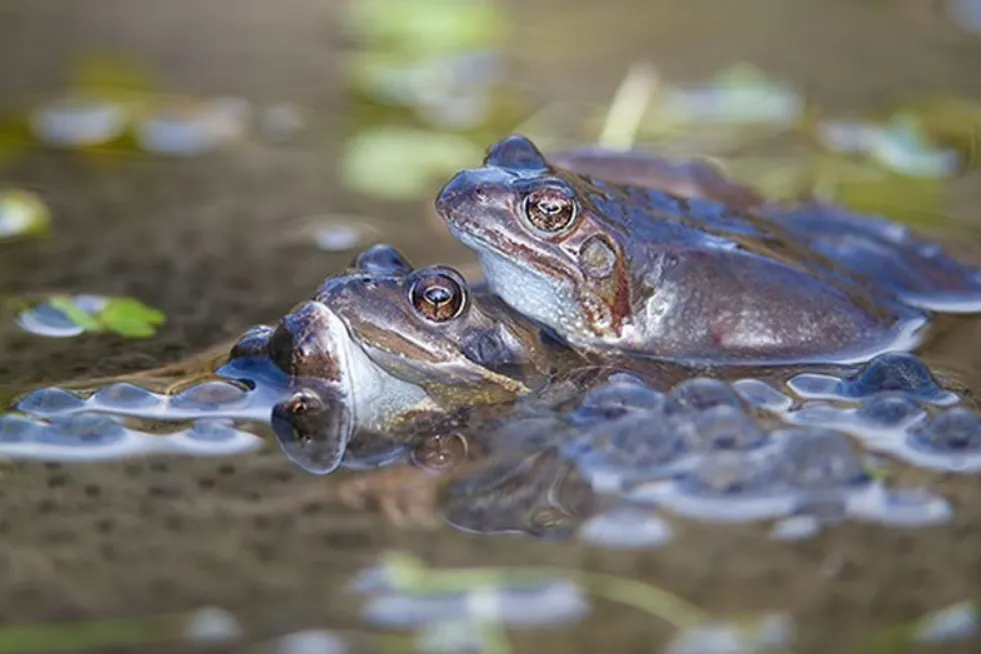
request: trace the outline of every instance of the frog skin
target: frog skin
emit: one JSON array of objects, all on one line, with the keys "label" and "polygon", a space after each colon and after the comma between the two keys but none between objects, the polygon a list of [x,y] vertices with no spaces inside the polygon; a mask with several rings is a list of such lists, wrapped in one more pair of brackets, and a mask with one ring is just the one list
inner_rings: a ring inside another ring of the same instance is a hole
[{"label": "frog skin", "polygon": [[[655,188],[625,185],[581,175],[551,164],[526,137],[511,136],[490,147],[482,167],[460,171],[442,188],[435,205],[455,238],[477,253],[491,290],[518,311],[550,328],[576,348],[615,349],[681,362],[703,364],[851,363],[866,360],[885,350],[910,349],[919,342],[927,317],[921,309],[981,310],[981,275],[896,225],[812,203],[789,208],[769,205],[741,212],[709,199],[683,198]],[[915,280],[900,277],[893,268],[915,271]]]},{"label": "frog skin", "polygon": [[750,188],[728,179],[713,165],[705,160],[674,160],[641,150],[617,151],[599,147],[581,147],[548,154],[548,159],[551,165],[591,178],[599,179],[617,184],[638,186],[656,189],[684,198],[713,200],[736,210],[744,210],[761,205],[764,199]]},{"label": "frog skin", "polygon": [[919,238],[907,227],[880,217],[857,214],[820,198],[808,197],[790,207],[767,201],[751,189],[726,178],[718,168],[703,160],[672,160],[641,150],[617,151],[596,147],[583,147],[551,154],[548,158],[550,165],[585,176],[621,185],[647,187],[692,200],[711,200],[737,211],[756,211],[779,225],[792,238],[842,267],[875,280],[877,285],[895,292],[903,302],[927,311],[950,313],[974,313],[981,310],[981,277],[975,269],[957,262],[944,254],[938,245]]},{"label": "frog skin", "polygon": [[377,245],[358,256],[353,271],[327,279],[314,296],[314,301],[325,306],[342,320],[348,331],[375,364],[396,376],[426,389],[430,394],[452,404],[455,396],[464,396],[469,404],[478,395],[488,399],[510,399],[531,389],[522,379],[534,379],[551,374],[551,345],[544,341],[539,327],[513,311],[499,299],[469,284],[456,269],[445,266],[429,266],[415,269],[401,253],[388,245]]}]

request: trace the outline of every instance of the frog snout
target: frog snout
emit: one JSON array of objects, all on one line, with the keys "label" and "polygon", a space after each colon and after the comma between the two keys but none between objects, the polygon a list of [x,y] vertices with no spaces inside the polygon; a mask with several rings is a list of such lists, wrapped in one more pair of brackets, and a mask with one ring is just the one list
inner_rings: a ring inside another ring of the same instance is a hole
[{"label": "frog snout", "polygon": [[270,338],[269,347],[269,355],[274,364],[292,377],[311,377],[334,380],[339,376],[337,356],[328,324],[328,309],[320,302],[305,302],[281,320]]},{"label": "frog snout", "polygon": [[437,196],[436,203],[437,211],[444,216],[449,216],[455,213],[458,208],[463,204],[469,201],[469,197],[474,188],[474,181],[469,171],[461,171],[454,175],[446,184]]},{"label": "frog snout", "polygon": [[496,169],[483,168],[460,171],[449,180],[440,192],[436,200],[436,206],[439,213],[445,217],[451,217],[471,207],[488,204],[505,189],[509,178]]}]

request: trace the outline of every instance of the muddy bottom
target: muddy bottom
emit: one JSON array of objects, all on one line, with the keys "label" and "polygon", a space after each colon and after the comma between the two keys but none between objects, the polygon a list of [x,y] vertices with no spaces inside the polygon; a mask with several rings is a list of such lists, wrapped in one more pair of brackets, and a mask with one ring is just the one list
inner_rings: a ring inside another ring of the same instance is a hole
[{"label": "muddy bottom", "polygon": [[[359,473],[315,477],[295,467],[271,441],[259,453],[216,459],[159,456],[100,464],[0,463],[0,625],[67,619],[139,616],[215,605],[248,617],[250,639],[303,628],[362,629],[359,600],[344,592],[354,573],[391,548],[411,551],[435,566],[543,565],[621,574],[666,588],[711,613],[787,611],[796,619],[798,652],[844,652],[880,630],[976,595],[981,572],[981,476],[914,473],[954,506],[955,518],[943,528],[907,529],[845,523],[802,542],[773,542],[763,526],[708,526],[678,520],[673,541],[648,551],[610,551],[576,541],[539,541],[528,537],[471,535],[425,521],[395,526],[374,508],[347,507],[338,492]],[[32,152],[5,173],[4,183],[39,190],[56,212],[53,236],[41,242],[0,245],[0,278],[4,294],[59,290],[134,296],[165,312],[169,321],[153,339],[134,341],[101,335],[49,340],[18,331],[7,319],[0,328],[0,398],[38,384],[140,371],[172,362],[235,338],[250,324],[274,320],[349,261],[352,253],[326,254],[299,235],[310,216],[356,212],[385,219],[385,238],[418,263],[472,264],[466,252],[423,220],[424,205],[404,207],[355,199],[334,189],[332,178],[345,119],[341,80],[330,64],[341,41],[317,3],[294,1],[287,12],[254,2],[233,22],[221,18],[230,2],[175,2],[155,10],[159,33],[140,12],[110,0],[99,0],[60,16],[53,2],[14,3],[0,32],[30,63],[31,75],[2,64],[8,91],[22,94],[54,83],[64,60],[107,37],[99,16],[112,15],[118,44],[155,60],[177,87],[279,97],[290,93],[318,111],[317,137],[295,146],[249,146],[230,154],[185,161],[87,162],[56,153]],[[647,53],[663,60],[670,74],[699,74],[746,57],[812,87],[833,106],[873,106],[926,90],[978,91],[978,43],[950,36],[930,22],[923,26],[888,4],[757,2],[710,11],[694,10],[692,3],[658,2],[649,8],[649,31],[632,26],[608,49],[597,43],[594,58],[573,47],[562,51],[576,66],[563,66],[551,56],[526,52],[527,76],[541,92],[603,101],[629,61]],[[570,627],[514,633],[515,651],[594,652],[654,651],[674,633],[668,625],[616,604],[597,601],[589,619]],[[981,389],[981,325],[975,320],[946,320],[923,359],[954,380]],[[637,24],[626,2],[561,13],[580,46],[582,30]],[[954,184],[950,210],[976,219],[981,187],[976,176]],[[30,50],[31,35],[47,30],[56,46],[50,53]],[[195,25],[184,47],[162,36],[178,25]],[[556,8],[542,1],[528,15],[545,16]],[[977,651],[977,642],[936,651]]]}]

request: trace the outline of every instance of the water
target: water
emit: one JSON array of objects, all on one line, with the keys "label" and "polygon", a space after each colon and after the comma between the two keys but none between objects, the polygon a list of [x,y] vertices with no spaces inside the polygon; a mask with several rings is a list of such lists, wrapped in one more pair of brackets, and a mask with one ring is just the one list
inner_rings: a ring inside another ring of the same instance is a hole
[{"label": "water", "polygon": [[[326,478],[305,474],[282,455],[262,417],[281,392],[195,379],[177,396],[146,380],[90,385],[76,397],[50,392],[0,427],[1,570],[0,624],[21,624],[56,618],[134,617],[207,603],[243,616],[249,642],[297,632],[321,651],[341,651],[328,629],[365,631],[369,598],[346,593],[353,576],[389,549],[414,551],[436,567],[546,566],[611,573],[670,590],[718,619],[690,631],[606,600],[552,624],[543,617],[530,636],[548,651],[630,651],[641,644],[689,652],[744,643],[727,619],[734,613],[789,612],[794,620],[773,620],[771,640],[804,651],[846,651],[880,630],[973,596],[980,514],[973,499],[979,469],[975,405],[961,390],[981,388],[975,319],[950,320],[920,354],[934,378],[913,385],[915,398],[887,387],[858,387],[846,376],[768,380],[744,379],[731,385],[761,424],[764,439],[721,410],[672,448],[643,453],[664,468],[666,479],[631,480],[633,497],[620,497],[625,464],[614,456],[535,460],[484,480],[488,501],[466,496],[453,516],[469,526],[491,518],[556,538],[466,533],[438,520],[436,529],[426,529],[427,501],[446,502],[431,473],[367,477],[371,472],[342,470]],[[65,61],[89,43],[124,42],[153,61],[156,85],[194,94],[249,98],[257,107],[306,107],[318,137],[296,137],[296,112],[269,112],[259,126],[273,135],[216,158],[114,158],[35,151],[8,161],[8,184],[37,191],[52,209],[52,237],[28,246],[6,247],[0,257],[0,293],[62,292],[133,296],[165,311],[169,323],[153,338],[141,341],[86,334],[56,340],[23,333],[10,319],[0,325],[0,396],[8,398],[28,387],[64,387],[77,379],[145,370],[237,337],[250,324],[274,320],[349,262],[353,232],[335,228],[322,252],[304,217],[333,214],[376,217],[386,239],[406,249],[415,263],[473,264],[467,253],[435,228],[424,199],[391,206],[339,190],[330,181],[340,159],[346,99],[336,68],[339,38],[324,31],[323,7],[299,1],[287,12],[254,2],[229,14],[180,3],[131,10],[100,0],[55,15],[36,3],[15,3],[4,40],[16,54],[0,64],[0,85],[10,98],[61,97]],[[674,79],[699,81],[729,63],[749,59],[811,90],[830,111],[892,106],[896,98],[940,88],[978,96],[976,42],[933,19],[922,21],[899,6],[756,1],[706,10],[677,3],[560,6],[542,1],[512,8],[519,20],[514,75],[541,98],[605,103],[630,61],[649,57]],[[788,460],[777,431],[794,427],[832,429],[851,448],[853,464],[830,445],[809,469],[810,487],[794,496],[761,493],[745,457]],[[974,261],[981,261],[973,226],[978,199],[976,177],[967,176],[949,188],[950,222],[926,224]],[[971,637],[977,611],[948,613],[923,640]],[[531,598],[580,608],[584,597],[560,588]],[[853,482],[822,476],[856,463],[872,478]],[[723,457],[715,468],[690,452],[698,442]],[[342,491],[357,486],[364,506],[346,507]],[[523,634],[514,634],[514,651],[531,650]],[[297,639],[281,642],[282,651],[302,651]],[[177,31],[187,36],[175,43],[157,36]],[[37,34],[50,34],[53,47],[38,46]],[[394,617],[417,616],[401,604]],[[408,514],[398,530],[387,519]]]}]

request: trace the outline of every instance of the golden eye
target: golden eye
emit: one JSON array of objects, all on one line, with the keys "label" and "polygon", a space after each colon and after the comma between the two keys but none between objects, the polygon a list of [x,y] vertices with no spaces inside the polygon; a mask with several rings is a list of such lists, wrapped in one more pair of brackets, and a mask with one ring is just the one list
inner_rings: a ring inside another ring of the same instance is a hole
[{"label": "golden eye", "polygon": [[529,193],[524,200],[524,212],[527,219],[534,228],[552,234],[562,232],[570,227],[578,214],[578,209],[576,201],[560,188],[544,188]]},{"label": "golden eye", "polygon": [[412,282],[409,292],[409,299],[414,309],[423,317],[428,320],[439,323],[448,321],[457,317],[462,313],[466,303],[466,293],[463,283],[445,272],[429,272],[421,275]]}]

